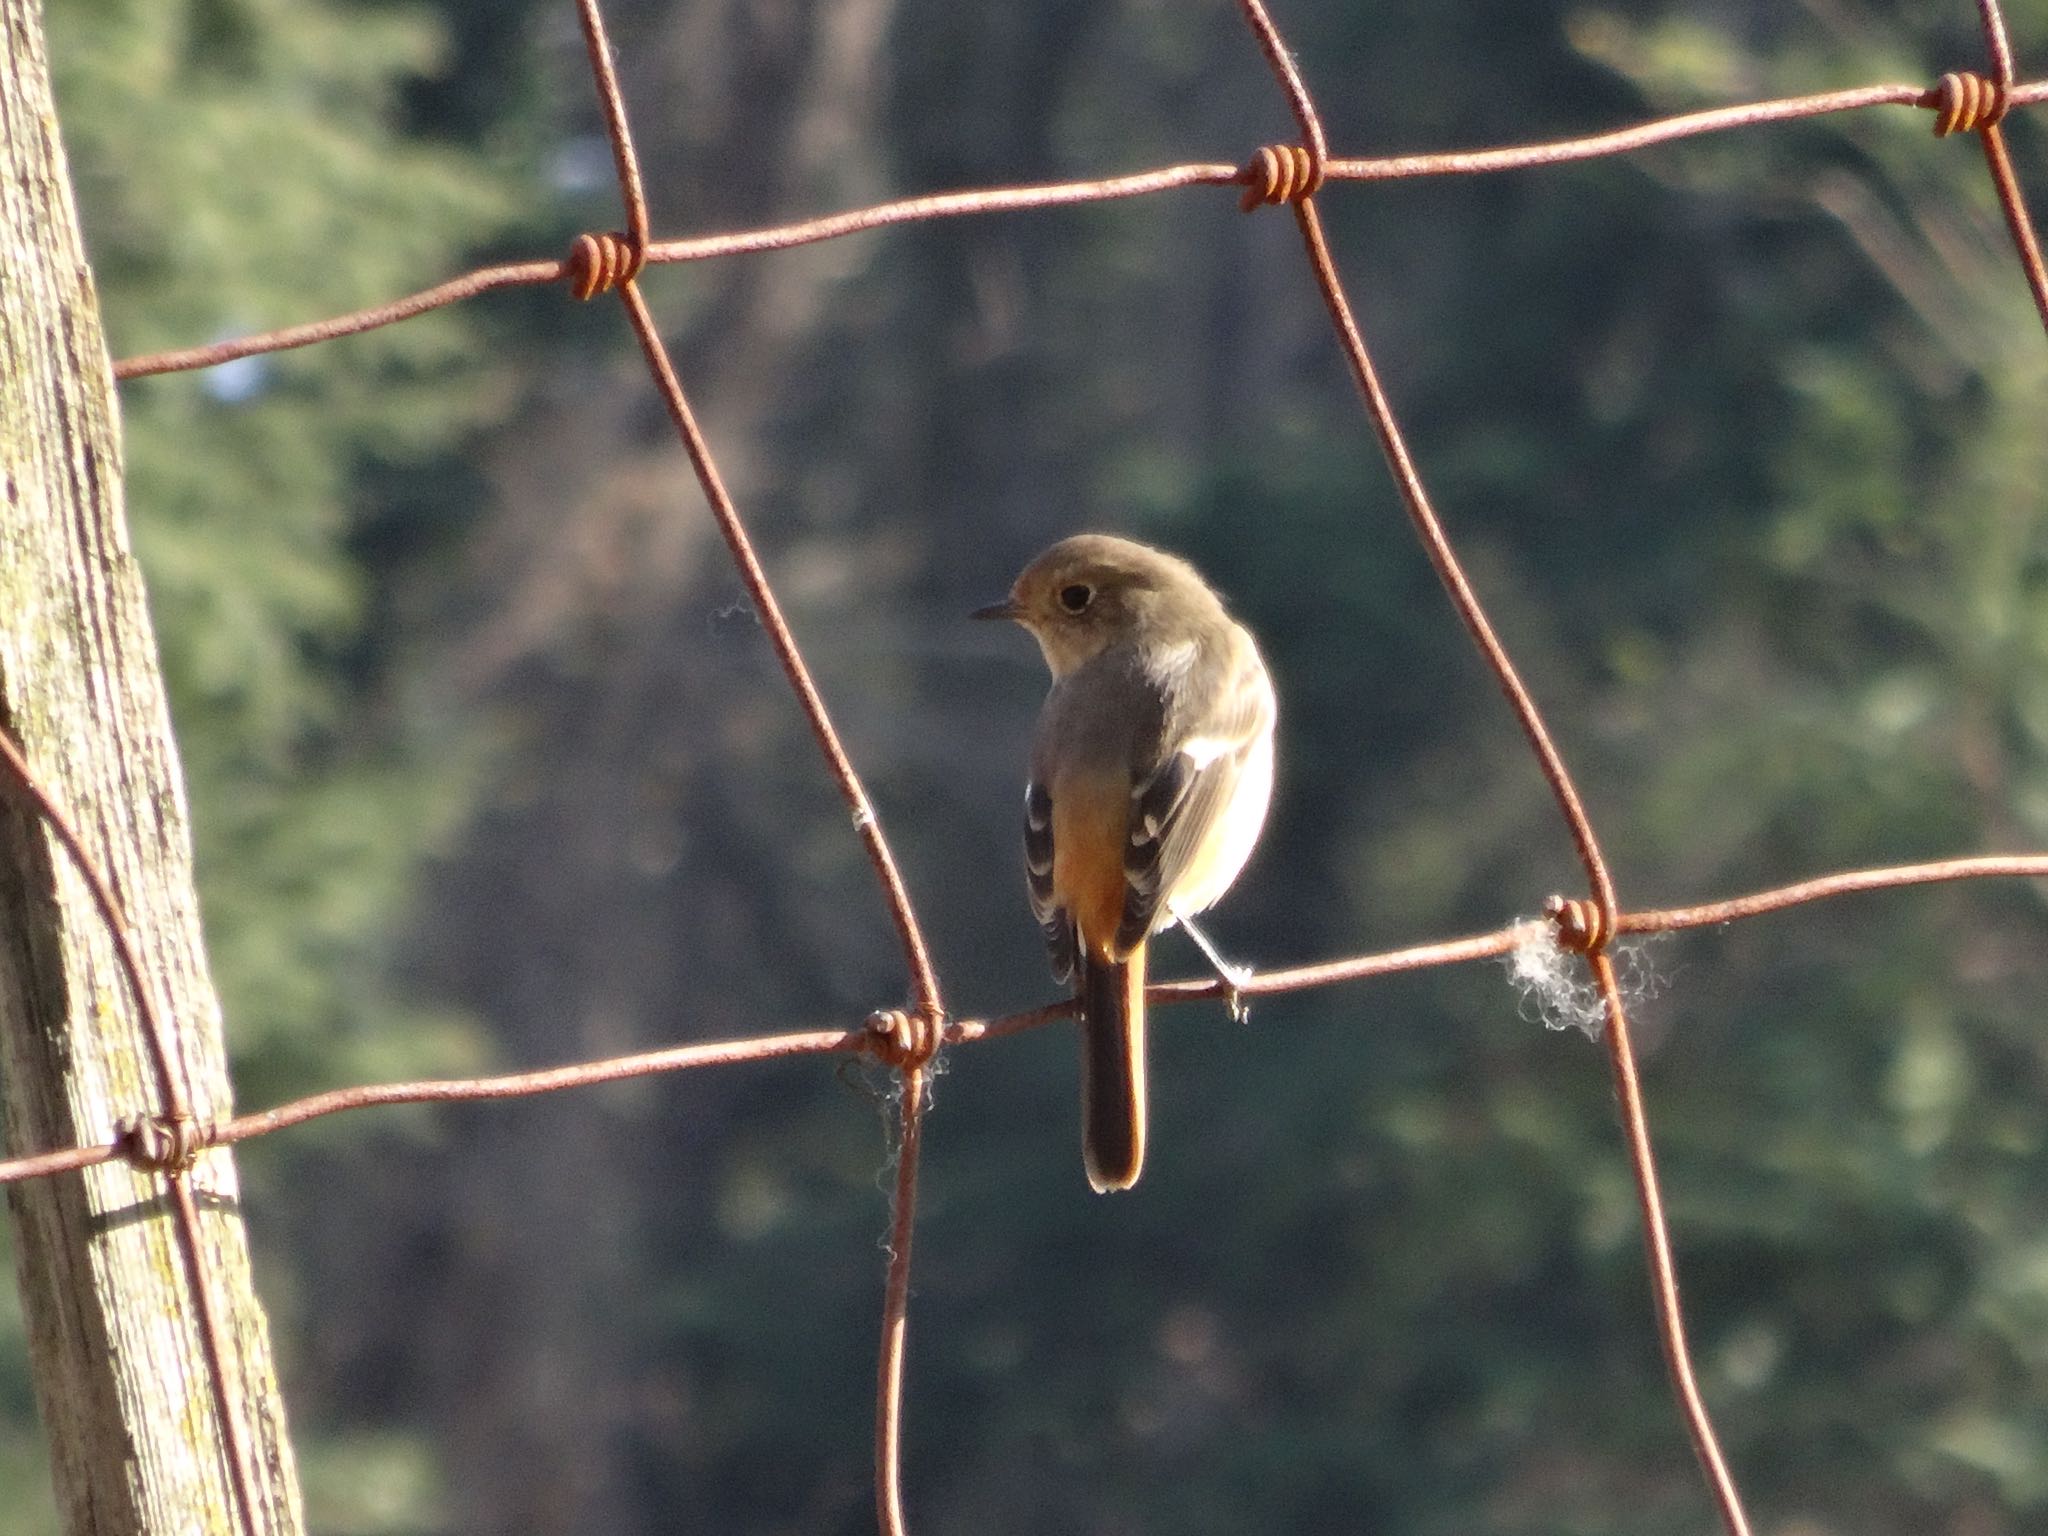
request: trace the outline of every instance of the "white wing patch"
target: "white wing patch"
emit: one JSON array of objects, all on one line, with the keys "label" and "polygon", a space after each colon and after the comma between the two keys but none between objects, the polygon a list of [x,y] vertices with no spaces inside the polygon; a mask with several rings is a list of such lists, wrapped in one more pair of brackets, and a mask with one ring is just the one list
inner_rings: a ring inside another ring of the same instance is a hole
[{"label": "white wing patch", "polygon": [[1232,750],[1242,743],[1216,737],[1194,736],[1182,743],[1179,750],[1182,755],[1186,756],[1198,771],[1208,767],[1227,752]]}]

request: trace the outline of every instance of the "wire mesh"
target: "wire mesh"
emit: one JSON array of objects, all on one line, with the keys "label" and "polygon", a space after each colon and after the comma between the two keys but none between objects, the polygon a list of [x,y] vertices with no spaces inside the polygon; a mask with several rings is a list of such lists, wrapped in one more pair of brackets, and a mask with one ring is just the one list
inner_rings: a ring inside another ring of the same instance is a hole
[{"label": "wire mesh", "polygon": [[[1242,165],[1192,163],[1100,180],[966,190],[900,200],[782,226],[665,242],[653,238],[637,155],[598,0],[578,0],[579,18],[617,172],[626,229],[581,235],[566,257],[486,267],[374,309],[115,364],[120,380],[198,368],[365,331],[505,288],[563,283],[579,301],[615,293],[760,621],[841,795],[892,917],[909,983],[910,1007],[875,1012],[863,1026],[696,1044],[501,1076],[346,1087],[212,1124],[195,1121],[170,1064],[169,1034],[113,893],[15,745],[0,737],[5,770],[83,876],[112,935],[153,1052],[157,1095],[110,1145],[57,1149],[0,1163],[0,1183],[47,1177],[123,1157],[167,1181],[211,1369],[221,1448],[245,1528],[258,1530],[250,1455],[227,1392],[219,1321],[201,1267],[196,1211],[185,1176],[199,1153],[323,1117],[379,1105],[522,1097],[633,1077],[796,1055],[865,1055],[896,1073],[901,1121],[876,1384],[874,1481],[878,1526],[890,1536],[907,1531],[901,1487],[904,1354],[926,1085],[938,1050],[1041,1026],[1073,1015],[1070,1001],[986,1019],[949,1018],[909,889],[702,432],[639,285],[648,266],[777,250],[906,223],[1144,197],[1195,187],[1241,188],[1243,207],[1286,206],[1297,223],[1306,261],[1414,529],[1461,622],[1499,685],[1571,837],[1587,882],[1585,896],[1552,898],[1543,923],[1515,922],[1491,932],[1258,974],[1239,985],[1251,997],[1492,958],[1538,942],[1580,959],[1597,1000],[1635,1182],[1655,1319],[1674,1395],[1725,1531],[1743,1536],[1750,1524],[1696,1381],[1625,1004],[1609,951],[1615,939],[1729,922],[1868,891],[1962,880],[2048,878],[2048,854],[2002,855],[1843,871],[1703,905],[1657,911],[1625,910],[1565,757],[1489,617],[1438,517],[1377,371],[1323,232],[1315,199],[1332,183],[1497,173],[1618,155],[1673,141],[1836,113],[1905,106],[1934,113],[1936,134],[1974,133],[1980,141],[2024,277],[2048,328],[2048,272],[1999,127],[2011,108],[2048,101],[2048,82],[2020,83],[1998,0],[1978,0],[1989,74],[1949,73],[1930,87],[1888,83],[1686,114],[1588,137],[1483,150],[1370,159],[1332,157],[1313,95],[1263,0],[1236,1],[1300,131],[1300,143],[1261,147]],[[1147,992],[1155,1005],[1221,996],[1225,982],[1157,982]]]}]

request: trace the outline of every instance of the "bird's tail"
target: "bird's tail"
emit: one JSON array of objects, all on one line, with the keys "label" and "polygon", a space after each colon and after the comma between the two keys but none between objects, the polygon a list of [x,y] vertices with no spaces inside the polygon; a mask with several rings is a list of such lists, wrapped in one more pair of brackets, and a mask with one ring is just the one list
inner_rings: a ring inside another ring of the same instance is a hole
[{"label": "bird's tail", "polygon": [[1141,1175],[1146,1135],[1145,946],[1140,943],[1124,961],[1109,961],[1083,952],[1079,960],[1078,995],[1081,1007],[1083,1148],[1087,1177],[1097,1193],[1131,1188]]}]

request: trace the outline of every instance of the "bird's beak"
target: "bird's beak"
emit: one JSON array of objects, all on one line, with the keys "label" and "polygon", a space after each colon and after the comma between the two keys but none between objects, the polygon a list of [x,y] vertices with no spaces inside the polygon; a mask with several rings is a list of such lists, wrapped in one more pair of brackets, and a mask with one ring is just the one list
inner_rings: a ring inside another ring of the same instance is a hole
[{"label": "bird's beak", "polygon": [[968,617],[977,620],[1018,620],[1021,612],[1013,598],[1006,598],[999,602],[984,606],[973,611]]}]

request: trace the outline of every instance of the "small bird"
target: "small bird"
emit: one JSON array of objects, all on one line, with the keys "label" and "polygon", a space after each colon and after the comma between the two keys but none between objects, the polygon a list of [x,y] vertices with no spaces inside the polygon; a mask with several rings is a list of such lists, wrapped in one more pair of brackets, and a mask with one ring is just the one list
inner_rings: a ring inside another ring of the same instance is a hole
[{"label": "small bird", "polygon": [[1146,1140],[1145,976],[1147,939],[1179,922],[1232,982],[1241,981],[1188,921],[1217,902],[1240,873],[1264,824],[1274,780],[1275,693],[1256,644],[1187,561],[1130,540],[1085,533],[1057,542],[1027,565],[1005,600],[976,611],[973,618],[1015,620],[1037,639],[1053,679],[1038,723],[1025,799],[1025,858],[1030,899],[1058,979],[1074,981],[1081,1014],[1083,1152],[1088,1179],[1096,1192],[1129,1189],[1141,1174]]}]

